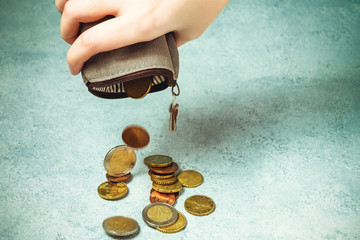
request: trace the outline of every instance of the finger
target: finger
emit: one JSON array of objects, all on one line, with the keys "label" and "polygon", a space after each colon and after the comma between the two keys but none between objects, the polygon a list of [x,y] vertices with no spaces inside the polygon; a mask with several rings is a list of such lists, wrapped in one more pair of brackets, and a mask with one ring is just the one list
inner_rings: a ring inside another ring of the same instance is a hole
[{"label": "finger", "polygon": [[55,5],[59,12],[62,13],[65,5],[68,0],[55,0]]},{"label": "finger", "polygon": [[94,22],[108,15],[112,15],[117,16],[119,15],[119,0],[116,0],[116,6],[114,6],[115,0],[102,0],[104,1],[94,0],[83,1],[75,0],[71,0],[66,2],[61,20],[61,35],[64,40],[70,44],[72,44],[78,36],[78,34],[80,23]]},{"label": "finger", "polygon": [[192,40],[193,39],[191,39],[184,34],[179,31],[174,31],[175,42],[176,42],[177,47],[179,47],[188,42]]},{"label": "finger", "polygon": [[149,25],[152,21],[148,19],[143,19],[140,21],[135,22],[130,18],[124,16],[124,17],[113,18],[97,25],[87,30],[79,36],[70,48],[67,57],[69,67],[71,74],[76,75],[80,72],[85,61],[86,61],[92,56],[100,52],[108,51],[139,42],[152,40],[152,39],[163,34],[159,29]]}]

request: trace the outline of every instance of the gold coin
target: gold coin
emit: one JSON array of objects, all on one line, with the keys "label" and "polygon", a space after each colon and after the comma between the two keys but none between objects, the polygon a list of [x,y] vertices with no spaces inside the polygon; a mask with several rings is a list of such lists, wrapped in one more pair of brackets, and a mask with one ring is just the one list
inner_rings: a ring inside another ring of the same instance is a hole
[{"label": "gold coin", "polygon": [[104,159],[104,165],[105,169],[110,176],[116,177],[120,177],[125,175],[129,173],[134,167],[136,163],[136,155],[133,149],[127,146],[123,145],[112,148],[108,153],[107,153]]},{"label": "gold coin", "polygon": [[143,148],[149,144],[150,138],[149,134],[146,129],[140,126],[136,125],[130,125],[125,128],[122,133],[122,138],[125,143],[129,146],[136,149]]},{"label": "gold coin", "polygon": [[173,184],[177,181],[177,177],[175,176],[171,178],[163,179],[151,178],[151,179],[154,183],[163,185],[166,184],[166,185]]},{"label": "gold coin", "polygon": [[116,183],[108,181],[103,183],[98,187],[98,195],[104,199],[111,200],[118,199],[122,197],[127,193],[128,189],[126,183],[122,182]]},{"label": "gold coin", "polygon": [[172,224],[168,226],[162,227],[156,227],[157,230],[164,233],[174,233],[178,232],[182,230],[186,227],[187,223],[186,217],[180,212],[178,212],[179,216],[177,220]]},{"label": "gold coin", "polygon": [[202,184],[204,180],[202,175],[198,172],[193,170],[187,170],[178,174],[178,181],[181,182],[184,187],[194,188]]},{"label": "gold coin", "polygon": [[144,163],[149,167],[166,167],[172,164],[173,160],[171,157],[164,155],[152,155],[145,158],[144,159]]},{"label": "gold coin", "polygon": [[215,205],[214,201],[210,198],[206,196],[200,195],[193,195],[185,200],[184,204],[186,211],[190,213],[191,214],[198,216],[202,216],[207,215],[214,211],[215,207]]},{"label": "gold coin", "polygon": [[151,88],[152,81],[152,77],[145,77],[141,78],[131,81],[124,82],[123,85],[125,91],[128,96],[135,99],[140,99],[146,96],[149,92]]},{"label": "gold coin", "polygon": [[152,184],[152,188],[157,191],[159,192],[166,193],[171,193],[180,192],[182,188],[182,184],[178,181],[177,181],[173,184],[168,185],[164,185],[158,184],[153,182]]},{"label": "gold coin", "polygon": [[132,235],[138,232],[139,228],[137,221],[131,218],[129,218],[121,216],[114,216],[116,217],[111,217],[105,220],[104,220],[102,225],[106,233],[112,236],[119,237],[123,237]]},{"label": "gold coin", "polygon": [[149,169],[148,173],[151,178],[158,179],[164,179],[171,178],[175,176],[175,174],[161,174],[155,173],[150,170]]},{"label": "gold coin", "polygon": [[179,214],[178,213],[174,207],[169,204],[161,202],[157,202],[149,205],[144,208],[142,213],[143,219],[148,225],[152,227],[167,226],[173,224],[177,219]]}]

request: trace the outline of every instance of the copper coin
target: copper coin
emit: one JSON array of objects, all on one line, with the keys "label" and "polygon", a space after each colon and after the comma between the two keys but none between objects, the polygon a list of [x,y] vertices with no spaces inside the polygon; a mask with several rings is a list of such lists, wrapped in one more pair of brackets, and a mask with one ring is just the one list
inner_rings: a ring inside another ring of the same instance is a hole
[{"label": "copper coin", "polygon": [[161,174],[171,174],[175,173],[178,169],[179,168],[177,164],[174,161],[172,164],[167,167],[152,167],[149,169],[153,172]]},{"label": "copper coin", "polygon": [[143,148],[149,144],[150,138],[149,134],[146,129],[140,126],[136,125],[130,125],[125,128],[122,133],[122,138],[125,143],[129,146],[136,149]]},{"label": "copper coin", "polygon": [[176,192],[172,194],[176,195],[175,196],[175,200],[177,200],[179,198],[180,192]]},{"label": "copper coin", "polygon": [[120,177],[110,176],[112,175],[106,174],[106,176],[107,180],[113,182],[125,182],[129,181],[132,177],[131,173],[129,173],[125,175]]},{"label": "copper coin", "polygon": [[[175,200],[177,200],[179,198],[180,192],[173,192],[175,193],[171,193],[175,195]],[[150,194],[154,191],[156,190],[152,189],[151,188]]]},{"label": "copper coin", "polygon": [[158,202],[163,202],[167,203],[171,205],[174,205],[176,199],[175,198],[175,194],[171,193],[161,193],[154,190],[152,190],[150,196],[150,201],[151,203]]}]

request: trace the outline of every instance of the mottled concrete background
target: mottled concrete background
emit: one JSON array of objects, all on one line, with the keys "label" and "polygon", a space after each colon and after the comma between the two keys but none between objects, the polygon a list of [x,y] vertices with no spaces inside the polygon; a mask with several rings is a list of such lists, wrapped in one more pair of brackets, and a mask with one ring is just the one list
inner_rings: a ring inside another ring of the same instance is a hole
[{"label": "mottled concrete background", "polygon": [[[138,221],[141,229],[136,239],[319,239],[360,239],[360,0],[233,0],[202,37],[180,48],[181,71],[179,80],[181,91],[177,133],[168,133],[168,106],[171,100],[170,90],[150,95],[141,100],[104,100],[90,95],[79,76],[74,77],[69,74],[65,58],[68,46],[61,38],[59,32],[60,16],[51,0],[29,1],[1,1],[0,14],[0,228],[0,239],[71,240],[86,239],[108,239],[101,226],[103,219],[115,215],[131,216]],[[143,158],[151,154],[167,154],[173,157],[182,169],[193,169],[202,173],[206,181],[199,187],[185,190],[174,206],[186,216],[188,224],[185,230],[173,235],[166,235],[148,227],[142,220],[141,211],[148,203],[151,184]],[[103,159],[108,150],[122,143],[121,132],[128,124],[140,124],[149,130],[151,141],[148,147],[137,152],[138,161],[133,171],[134,178],[128,185],[130,194],[120,201],[106,201],[97,196],[97,186],[105,180]],[[212,197],[216,204],[216,212],[204,217],[192,216],[184,210],[184,199],[194,194],[203,194]]]}]

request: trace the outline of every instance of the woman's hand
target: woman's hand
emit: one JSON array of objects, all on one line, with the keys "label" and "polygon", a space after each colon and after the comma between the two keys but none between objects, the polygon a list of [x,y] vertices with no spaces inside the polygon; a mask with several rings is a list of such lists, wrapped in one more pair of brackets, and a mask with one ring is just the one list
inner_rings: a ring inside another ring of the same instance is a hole
[{"label": "woman's hand", "polygon": [[[69,50],[67,56],[70,72],[74,75],[80,73],[84,62],[97,53],[112,50],[139,42],[148,41],[169,32],[174,32],[177,45],[179,46],[191,40],[198,38],[216,18],[230,0],[117,0],[55,0],[56,7],[62,15],[61,22],[61,35],[64,40],[72,45]],[[79,29],[80,23],[94,22],[108,15],[111,15],[115,17],[99,24],[80,34]]]}]

